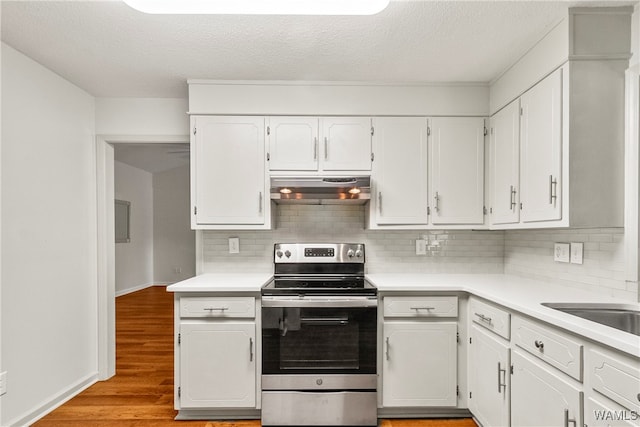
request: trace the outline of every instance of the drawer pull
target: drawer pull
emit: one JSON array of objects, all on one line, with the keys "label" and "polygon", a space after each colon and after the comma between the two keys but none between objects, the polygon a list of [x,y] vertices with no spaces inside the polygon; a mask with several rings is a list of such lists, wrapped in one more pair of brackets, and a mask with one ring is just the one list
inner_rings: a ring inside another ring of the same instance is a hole
[{"label": "drawer pull", "polygon": [[229,307],[205,307],[204,310],[207,311],[211,312],[214,311],[219,311],[223,312],[229,309]]},{"label": "drawer pull", "polygon": [[537,339],[534,343],[535,347],[542,351],[544,350],[544,343],[542,341],[538,340]]},{"label": "drawer pull", "polygon": [[490,324],[492,323],[492,318],[490,317],[488,317],[483,314],[478,313],[474,313],[480,320],[486,322]]},{"label": "drawer pull", "polygon": [[570,419],[569,416],[569,411],[570,410],[566,409],[564,411],[564,427],[569,427],[570,422],[573,426],[573,427],[577,427],[577,421],[574,419]]},{"label": "drawer pull", "polygon": [[434,310],[435,308],[436,307],[424,306],[417,306],[413,307],[410,307],[411,310],[417,310],[415,311],[426,310]]}]

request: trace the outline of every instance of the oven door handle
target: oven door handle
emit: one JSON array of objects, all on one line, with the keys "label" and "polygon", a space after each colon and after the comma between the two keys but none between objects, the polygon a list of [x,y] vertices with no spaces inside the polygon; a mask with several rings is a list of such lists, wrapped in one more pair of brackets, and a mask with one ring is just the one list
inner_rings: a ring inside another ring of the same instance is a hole
[{"label": "oven door handle", "polygon": [[297,307],[301,308],[306,307],[323,308],[346,307],[352,307],[356,308],[363,307],[377,307],[377,297],[353,297],[349,298],[341,297],[320,297],[300,296],[289,297],[281,296],[277,297],[267,296],[262,296],[262,307]]},{"label": "oven door handle", "polygon": [[300,318],[301,323],[310,324],[333,325],[345,325],[349,323],[349,319],[346,317],[325,317],[327,318],[319,317],[312,318]]}]

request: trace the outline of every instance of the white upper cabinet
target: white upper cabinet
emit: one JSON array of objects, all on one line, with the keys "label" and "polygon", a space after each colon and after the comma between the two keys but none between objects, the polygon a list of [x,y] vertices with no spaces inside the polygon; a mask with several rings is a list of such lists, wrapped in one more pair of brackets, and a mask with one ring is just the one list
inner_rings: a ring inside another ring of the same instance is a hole
[{"label": "white upper cabinet", "polygon": [[519,200],[519,182],[520,160],[519,156],[520,106],[517,99],[492,117],[490,123],[490,181],[489,185],[491,224],[506,224],[519,222],[520,207]]},{"label": "white upper cabinet", "polygon": [[430,169],[431,222],[435,225],[460,224],[484,224],[484,143],[485,127],[483,118],[439,117],[431,119],[431,128]]},{"label": "white upper cabinet", "polygon": [[269,165],[270,171],[315,171],[318,167],[318,119],[305,117],[270,117],[268,125],[268,139]]},{"label": "white upper cabinet", "polygon": [[371,169],[371,119],[367,117],[299,117],[270,117],[267,122],[269,170],[276,173],[285,173],[290,171],[325,172],[329,174],[358,173],[368,173]]},{"label": "white upper cabinet", "polygon": [[267,228],[271,224],[268,220],[270,204],[265,168],[264,117],[232,117],[194,116],[192,120],[192,228],[196,229],[219,228]]},{"label": "white upper cabinet", "polygon": [[323,171],[371,171],[371,119],[366,117],[325,117],[320,119],[322,149],[321,158]]},{"label": "white upper cabinet", "polygon": [[377,225],[420,224],[425,226],[428,222],[428,197],[427,158],[428,124],[426,118],[399,117],[373,118],[374,133],[373,138],[374,151],[377,155],[372,167],[372,199],[370,203],[370,225],[372,229]]},{"label": "white upper cabinet", "polygon": [[521,184],[522,191],[521,198],[522,207],[521,218],[523,222],[528,222],[558,220],[562,218],[562,162],[562,69],[558,69],[520,97],[521,109]]}]

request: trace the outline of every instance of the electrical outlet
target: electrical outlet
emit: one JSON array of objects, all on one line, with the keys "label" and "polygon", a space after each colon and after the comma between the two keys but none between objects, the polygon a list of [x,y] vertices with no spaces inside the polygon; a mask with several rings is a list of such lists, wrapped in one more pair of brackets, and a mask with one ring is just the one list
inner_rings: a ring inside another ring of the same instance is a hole
[{"label": "electrical outlet", "polygon": [[427,251],[426,250],[426,240],[422,239],[416,239],[415,243],[416,249],[416,255],[426,255]]},{"label": "electrical outlet", "polygon": [[570,243],[554,243],[554,261],[558,262],[569,263],[570,261]]},{"label": "electrical outlet", "polygon": [[7,390],[7,371],[0,373],[0,396],[6,394]]},{"label": "electrical outlet", "polygon": [[182,270],[181,267],[175,266],[173,269],[174,274],[181,274]]},{"label": "electrical outlet", "polygon": [[240,252],[239,243],[239,238],[237,237],[231,237],[233,238],[229,238],[229,253],[232,254],[237,254]]},{"label": "electrical outlet", "polygon": [[572,242],[570,245],[570,262],[574,264],[583,264],[583,250],[584,246],[583,243],[576,243]]}]

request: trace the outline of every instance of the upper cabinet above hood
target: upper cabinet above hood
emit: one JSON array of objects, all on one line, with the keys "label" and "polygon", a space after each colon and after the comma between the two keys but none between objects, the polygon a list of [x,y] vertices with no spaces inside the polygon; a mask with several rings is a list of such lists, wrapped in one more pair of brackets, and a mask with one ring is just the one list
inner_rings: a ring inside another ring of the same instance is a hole
[{"label": "upper cabinet above hood", "polygon": [[344,203],[359,204],[365,204],[370,198],[370,177],[366,176],[348,177],[306,176],[304,177],[272,177],[270,183],[271,199],[277,203],[322,204],[340,204]]}]

